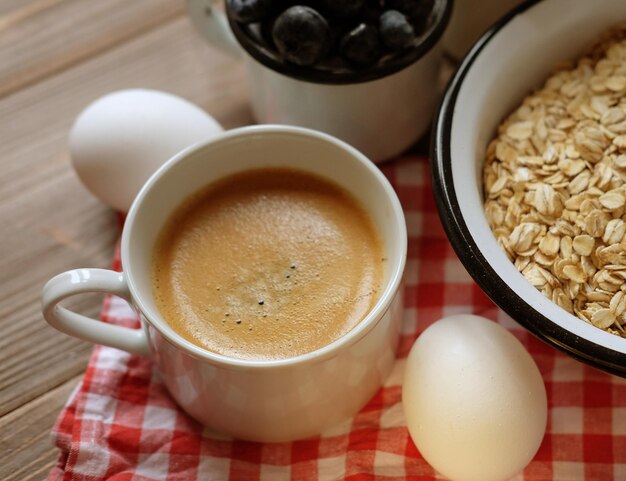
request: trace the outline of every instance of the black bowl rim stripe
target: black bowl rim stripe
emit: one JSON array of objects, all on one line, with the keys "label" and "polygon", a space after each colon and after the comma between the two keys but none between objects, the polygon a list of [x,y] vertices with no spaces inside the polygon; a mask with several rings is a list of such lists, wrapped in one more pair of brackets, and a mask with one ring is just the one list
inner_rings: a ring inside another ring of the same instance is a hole
[{"label": "black bowl rim stripe", "polygon": [[474,241],[460,212],[459,202],[454,189],[451,167],[451,129],[456,101],[464,79],[473,63],[487,44],[494,38],[496,34],[516,16],[543,0],[527,0],[506,14],[487,31],[466,55],[447,86],[439,108],[431,139],[431,171],[435,201],[444,229],[456,253],[469,273],[483,291],[503,310],[531,333],[556,348],[589,365],[622,377],[626,377],[626,354],[615,351],[582,338],[553,322],[524,301],[501,279],[482,254]]},{"label": "black bowl rim stripe", "polygon": [[267,48],[258,45],[250,39],[238,23],[230,16],[228,7],[226,8],[228,21],[231,29],[239,43],[251,57],[266,67],[280,74],[299,80],[314,83],[336,85],[361,83],[376,80],[395,73],[411,65],[427,54],[437,43],[442,36],[450,20],[454,0],[436,0],[433,10],[435,14],[434,23],[426,32],[421,42],[410,54],[402,55],[373,69],[367,70],[348,70],[337,72],[304,67],[280,61],[267,53]]}]

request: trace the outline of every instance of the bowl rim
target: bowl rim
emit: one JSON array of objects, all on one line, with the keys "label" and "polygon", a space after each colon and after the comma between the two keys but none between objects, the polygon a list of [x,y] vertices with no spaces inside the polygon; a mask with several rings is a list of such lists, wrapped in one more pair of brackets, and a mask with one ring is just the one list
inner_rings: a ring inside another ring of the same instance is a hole
[{"label": "bowl rim", "polygon": [[482,254],[471,234],[462,215],[453,182],[451,152],[451,130],[457,98],[465,77],[483,50],[511,20],[540,3],[543,0],[526,0],[499,19],[473,46],[460,62],[459,66],[449,82],[441,101],[435,121],[431,139],[431,175],[436,206],[446,234],[454,250],[469,274],[494,303],[526,329],[536,336],[550,345],[584,363],[615,375],[626,377],[626,354],[616,351],[583,338],[558,325],[535,309],[520,297],[496,272]]}]

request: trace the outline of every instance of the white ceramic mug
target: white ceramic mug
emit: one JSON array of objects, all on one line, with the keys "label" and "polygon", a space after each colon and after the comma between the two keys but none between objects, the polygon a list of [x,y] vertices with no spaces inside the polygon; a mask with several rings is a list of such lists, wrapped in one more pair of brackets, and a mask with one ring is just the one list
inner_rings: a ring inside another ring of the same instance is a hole
[{"label": "white ceramic mug", "polygon": [[387,160],[409,148],[427,129],[431,123],[439,97],[438,80],[442,57],[439,41],[450,15],[451,0],[436,0],[434,19],[418,48],[410,54],[409,61],[399,61],[375,75],[358,72],[338,80],[321,72],[314,79],[294,66],[270,60],[243,35],[236,38],[224,14],[212,6],[212,0],[188,0],[189,16],[199,32],[211,43],[229,54],[243,56],[248,73],[248,82],[252,109],[257,122],[301,126],[323,131],[350,143],[375,162]]},{"label": "white ceramic mug", "polygon": [[[43,314],[50,325],[69,335],[153,358],[171,395],[186,412],[210,428],[237,438],[258,441],[287,441],[315,435],[353,414],[371,398],[391,369],[394,360],[403,300],[401,282],[406,257],[407,239],[403,211],[394,190],[384,176],[364,155],[345,143],[325,134],[295,127],[281,126],[252,126],[229,131],[183,151],[164,164],[145,184],[130,209],[122,232],[121,249],[123,273],[100,269],[77,269],[60,274],[49,281],[43,289]],[[289,167],[303,170],[331,179],[352,193],[370,214],[382,237],[386,259],[382,295],[364,320],[343,337],[316,351],[293,358],[274,361],[252,361],[233,359],[203,349],[182,338],[165,322],[154,303],[151,275],[151,259],[156,238],[169,215],[184,199],[204,186],[233,173],[261,167]],[[142,328],[135,330],[103,323],[70,311],[58,304],[64,299],[82,292],[109,292],[125,299],[141,314]]]}]

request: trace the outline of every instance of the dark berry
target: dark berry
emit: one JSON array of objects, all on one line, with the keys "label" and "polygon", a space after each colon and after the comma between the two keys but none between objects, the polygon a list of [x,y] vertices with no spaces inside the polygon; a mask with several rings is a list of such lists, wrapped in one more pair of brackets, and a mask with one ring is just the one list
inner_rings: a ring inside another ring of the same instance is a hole
[{"label": "dark berry", "polygon": [[408,20],[406,16],[400,12],[395,10],[389,10],[380,15],[379,26],[380,38],[385,46],[391,50],[396,51],[404,49],[410,46],[413,42],[415,38],[414,28]]},{"label": "dark berry", "polygon": [[289,8],[279,15],[274,24],[272,31],[272,37],[277,48],[285,60],[301,66],[308,66],[317,63],[326,53],[329,45],[330,33],[327,21],[315,10],[309,7],[296,5]]},{"label": "dark berry", "polygon": [[372,26],[361,22],[357,27],[345,34],[340,43],[340,53],[345,60],[358,67],[366,67],[376,62],[381,57],[382,49],[377,29]]},{"label": "dark berry", "polygon": [[434,6],[434,0],[385,0],[385,8],[399,11],[405,15],[413,25],[416,35],[422,32],[425,28]]},{"label": "dark berry", "polygon": [[356,14],[360,11],[364,4],[366,0],[321,0],[321,4],[325,10],[330,14],[340,16],[351,16]]},{"label": "dark berry", "polygon": [[228,0],[228,7],[230,10],[232,17],[239,22],[246,23],[258,22],[267,17],[271,12],[272,0]]}]

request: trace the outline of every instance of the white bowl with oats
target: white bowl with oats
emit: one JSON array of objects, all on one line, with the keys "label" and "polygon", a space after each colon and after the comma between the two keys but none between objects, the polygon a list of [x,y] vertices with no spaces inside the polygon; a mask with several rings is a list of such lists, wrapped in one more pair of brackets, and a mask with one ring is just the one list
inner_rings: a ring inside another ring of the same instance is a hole
[{"label": "white bowl with oats", "polygon": [[432,144],[432,162],[435,197],[444,228],[462,263],[480,286],[511,317],[551,345],[595,367],[626,377],[626,2],[619,0],[537,0],[526,2],[503,18],[475,44],[464,60],[449,85],[438,116]]}]

